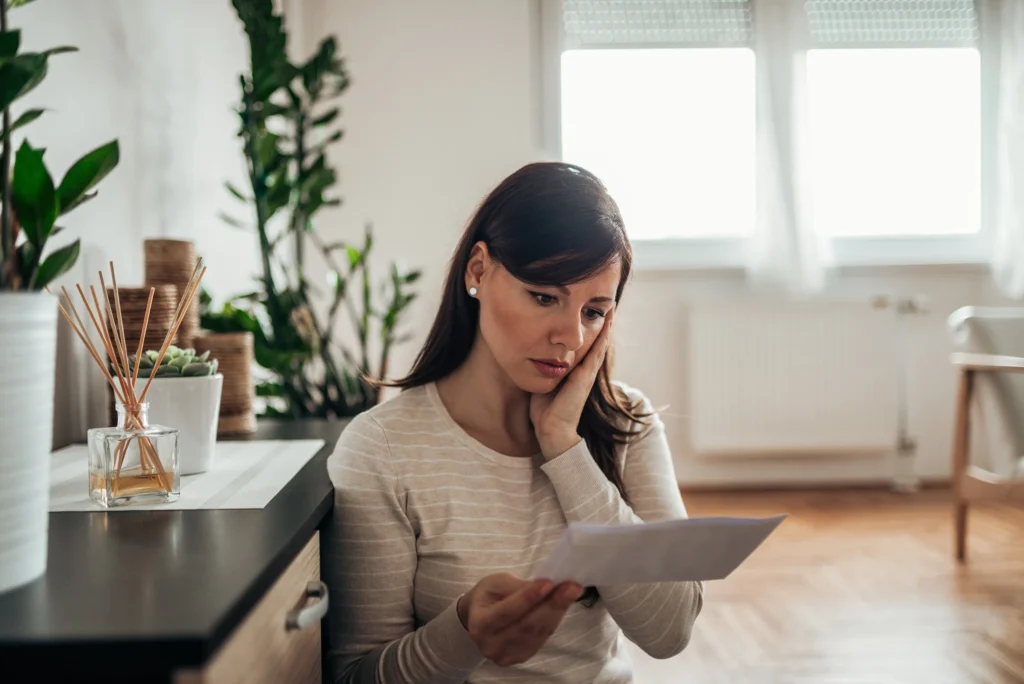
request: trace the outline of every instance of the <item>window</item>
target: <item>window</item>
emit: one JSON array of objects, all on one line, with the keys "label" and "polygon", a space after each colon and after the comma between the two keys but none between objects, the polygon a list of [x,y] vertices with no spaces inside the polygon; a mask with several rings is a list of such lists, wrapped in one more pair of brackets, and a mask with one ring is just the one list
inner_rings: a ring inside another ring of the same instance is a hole
[{"label": "window", "polygon": [[813,220],[817,230],[833,237],[977,234],[981,229],[980,73],[978,52],[970,49],[940,48],[936,49],[866,49],[810,50],[807,63]]},{"label": "window", "polygon": [[708,49],[640,49],[572,50],[562,54],[562,152],[565,159],[593,171],[606,183],[619,205],[633,239],[737,237],[751,232],[755,208],[755,148],[754,53],[746,48]]},{"label": "window", "polygon": [[814,226],[821,233],[832,237],[976,235],[981,231],[981,75],[976,12],[972,0],[876,0],[851,3],[845,0],[805,0],[810,48],[807,58],[808,123]]},{"label": "window", "polygon": [[560,62],[562,159],[585,166],[602,178],[617,201],[634,240],[660,240],[676,238],[739,238],[750,233],[755,218],[755,65],[751,16],[747,0],[646,0],[642,2],[563,0],[565,43]]},{"label": "window", "polygon": [[[735,262],[758,229],[758,204],[772,188],[791,186],[814,233],[832,244],[837,255],[857,255],[857,261],[900,261],[900,249],[925,261],[964,257],[966,244],[980,256],[985,234],[982,218],[983,134],[983,83],[977,12],[973,0],[562,0],[558,16],[560,39],[558,69],[558,141],[562,158],[589,168],[604,180],[620,205],[632,240],[692,254],[714,244],[705,254]],[[769,138],[791,146],[796,160],[765,156]],[[792,77],[770,76],[779,64],[793,67]],[[922,247],[922,240],[950,251],[946,256]],[[781,184],[768,174],[793,174]]]}]

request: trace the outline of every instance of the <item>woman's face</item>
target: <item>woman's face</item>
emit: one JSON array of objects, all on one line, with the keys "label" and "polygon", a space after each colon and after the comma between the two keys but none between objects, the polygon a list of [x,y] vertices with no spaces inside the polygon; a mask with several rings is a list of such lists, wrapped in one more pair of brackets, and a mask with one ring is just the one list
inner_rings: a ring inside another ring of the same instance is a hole
[{"label": "woman's face", "polygon": [[600,332],[613,306],[621,271],[620,263],[614,262],[587,280],[562,287],[534,286],[520,281],[484,254],[478,261],[476,254],[467,274],[467,288],[476,286],[480,309],[480,336],[499,365],[519,388],[530,393],[547,393],[555,389],[568,373],[584,358]]}]

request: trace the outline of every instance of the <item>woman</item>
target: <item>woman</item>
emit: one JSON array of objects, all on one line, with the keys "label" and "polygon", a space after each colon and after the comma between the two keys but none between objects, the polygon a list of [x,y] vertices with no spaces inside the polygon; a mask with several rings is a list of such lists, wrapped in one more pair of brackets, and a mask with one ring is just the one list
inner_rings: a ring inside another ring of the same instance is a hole
[{"label": "woman", "polygon": [[685,517],[662,424],[643,395],[610,380],[610,326],[631,268],[631,251],[617,207],[597,178],[580,168],[558,162],[527,165],[505,180],[486,198],[467,227],[451,263],[440,310],[410,374],[393,385],[404,389],[399,395],[352,420],[327,463],[337,498],[326,558],[331,594],[331,665],[341,682],[630,682],[631,670],[623,636],[657,659],[673,656],[685,648],[704,599],[701,583],[584,587],[568,582],[556,587],[531,573],[548,555],[569,522],[620,524]]}]

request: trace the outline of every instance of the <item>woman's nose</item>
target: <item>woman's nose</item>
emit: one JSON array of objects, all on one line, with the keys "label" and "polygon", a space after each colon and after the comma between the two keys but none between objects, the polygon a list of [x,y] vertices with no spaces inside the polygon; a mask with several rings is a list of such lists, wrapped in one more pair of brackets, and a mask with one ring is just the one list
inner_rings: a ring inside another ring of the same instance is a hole
[{"label": "woman's nose", "polygon": [[570,351],[575,351],[582,347],[584,339],[584,328],[578,314],[570,311],[557,316],[554,322],[554,326],[551,332],[550,341],[554,344],[563,346]]}]

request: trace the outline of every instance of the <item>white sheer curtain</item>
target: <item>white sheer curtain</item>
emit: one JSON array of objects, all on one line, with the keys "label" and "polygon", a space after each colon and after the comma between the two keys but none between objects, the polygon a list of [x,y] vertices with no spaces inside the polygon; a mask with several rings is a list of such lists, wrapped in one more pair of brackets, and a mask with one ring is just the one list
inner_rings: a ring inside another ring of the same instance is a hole
[{"label": "white sheer curtain", "polygon": [[758,181],[756,222],[748,253],[747,270],[749,282],[756,288],[794,292],[814,292],[823,288],[832,259],[828,243],[815,233],[813,228],[807,178],[806,71],[805,65],[808,40],[802,0],[773,0],[754,3],[755,49],[757,56],[757,157]]},{"label": "white sheer curtain", "polygon": [[992,0],[990,7],[995,19],[987,24],[998,32],[992,43],[999,65],[997,84],[997,111],[995,190],[995,241],[992,267],[995,280],[1004,293],[1015,298],[1024,298],[1024,2],[1020,0]]}]

